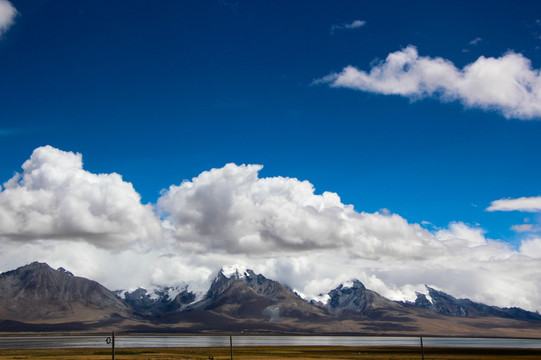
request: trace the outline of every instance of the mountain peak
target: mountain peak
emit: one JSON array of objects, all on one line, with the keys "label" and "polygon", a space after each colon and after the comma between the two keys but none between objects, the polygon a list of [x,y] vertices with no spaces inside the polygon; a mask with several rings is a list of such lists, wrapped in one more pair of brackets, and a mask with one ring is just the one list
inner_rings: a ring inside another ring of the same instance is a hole
[{"label": "mountain peak", "polygon": [[338,288],[341,289],[349,289],[347,288],[358,289],[362,290],[366,289],[363,283],[357,279],[352,279],[354,280],[347,281],[341,284]]},{"label": "mountain peak", "polygon": [[246,277],[252,275],[249,273],[253,273],[253,271],[246,268],[245,266],[237,264],[232,264],[234,265],[225,265],[221,268],[220,273],[225,277],[229,279],[231,278],[236,279],[242,279]]},{"label": "mountain peak", "polygon": [[196,294],[188,290],[188,285],[181,285],[176,287],[171,287],[159,286],[153,289],[148,290],[140,287],[132,291],[125,291],[119,290],[117,292],[123,299],[129,305],[138,312],[146,314],[161,316],[168,313],[181,311],[196,300]]},{"label": "mountain peak", "polygon": [[343,309],[364,310],[365,306],[366,289],[362,283],[359,280],[355,279],[341,284],[335,289],[330,291],[328,300],[327,307],[331,309],[336,309],[341,312]]},{"label": "mountain peak", "polygon": [[64,268],[63,267],[59,267],[57,270],[58,272],[63,273],[67,275],[74,276],[74,274],[72,272],[68,271]]},{"label": "mountain peak", "polygon": [[251,270],[241,265],[235,264],[233,265],[226,265],[222,267],[218,274],[214,279],[207,293],[206,298],[214,298],[220,294],[221,294],[233,284],[239,282],[250,283],[258,279],[261,281],[263,279],[267,280],[261,275],[257,275]]},{"label": "mountain peak", "polygon": [[54,273],[55,270],[45,263],[41,263],[36,261],[31,263],[3,273],[0,276],[6,277],[9,276],[14,276],[20,274],[26,274],[49,273]]},{"label": "mountain peak", "polygon": [[43,263],[35,261],[27,265],[22,266],[16,269],[17,270],[55,270],[46,263]]},{"label": "mountain peak", "polygon": [[399,305],[395,302],[385,298],[373,291],[366,288],[361,281],[354,279],[341,284],[336,288],[328,293],[328,299],[325,306],[331,313],[341,315],[344,311],[348,311],[356,313],[365,314],[373,311],[383,309],[387,310],[396,309]]}]

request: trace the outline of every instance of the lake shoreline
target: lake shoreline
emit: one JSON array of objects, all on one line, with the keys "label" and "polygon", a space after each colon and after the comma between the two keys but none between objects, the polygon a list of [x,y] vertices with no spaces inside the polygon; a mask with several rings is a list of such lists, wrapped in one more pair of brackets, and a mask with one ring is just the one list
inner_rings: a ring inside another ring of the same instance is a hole
[{"label": "lake shoreline", "polygon": [[[138,348],[212,348],[229,347],[231,343],[234,348],[279,347],[330,347],[334,346],[349,347],[398,347],[419,348],[422,342],[425,347],[440,348],[483,348],[541,349],[541,339],[509,338],[438,337],[400,336],[395,337],[389,336],[295,336],[282,334],[270,335],[225,334],[219,335],[206,335],[202,334],[184,335],[173,334],[163,335],[134,334],[115,333],[115,345],[117,349]],[[105,348],[111,343],[112,333],[104,333],[97,335],[47,335],[43,334],[39,335],[0,336],[0,349],[62,349]]]},{"label": "lake shoreline", "polygon": [[15,337],[36,337],[59,336],[73,337],[78,336],[109,336],[114,332],[117,336],[130,337],[198,337],[203,336],[226,337],[244,337],[248,336],[259,337],[348,337],[371,338],[383,337],[390,338],[451,338],[486,339],[502,339],[541,340],[541,332],[539,337],[529,336],[508,336],[504,335],[500,336],[474,335],[438,335],[416,334],[406,334],[398,333],[394,334],[382,333],[369,334],[363,333],[356,334],[348,333],[282,333],[256,332],[246,332],[242,333],[236,332],[192,332],[188,333],[182,332],[142,332],[120,331],[100,331],[92,332],[80,331],[74,332],[66,331],[62,332],[48,331],[41,332],[37,331],[33,332],[22,332],[0,331],[0,338]]}]

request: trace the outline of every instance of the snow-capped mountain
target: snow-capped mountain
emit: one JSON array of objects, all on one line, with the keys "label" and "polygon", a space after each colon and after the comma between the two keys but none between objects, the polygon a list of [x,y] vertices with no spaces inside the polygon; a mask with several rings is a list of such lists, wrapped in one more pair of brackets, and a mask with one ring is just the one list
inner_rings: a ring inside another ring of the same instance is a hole
[{"label": "snow-capped mountain", "polygon": [[339,315],[347,311],[363,314],[365,314],[378,309],[396,309],[400,306],[395,302],[385,298],[374,291],[366,289],[364,285],[360,281],[356,279],[342,284],[328,293],[329,298],[325,306],[331,313]]},{"label": "snow-capped mountain", "polygon": [[188,285],[173,287],[160,287],[150,290],[140,289],[118,292],[123,299],[94,281],[78,277],[63,269],[54,270],[46,264],[34,263],[0,275],[0,331],[37,331],[93,329],[120,328],[124,331],[184,331],[191,332],[224,331],[238,331],[352,334],[410,334],[500,336],[504,334],[519,336],[535,336],[541,327],[541,315],[516,308],[500,308],[477,303],[467,299],[457,299],[443,292],[427,287],[428,294],[419,294],[415,302],[398,302],[390,300],[367,288],[357,279],[342,284],[325,295],[326,303],[305,300],[282,284],[241,266],[224,266],[213,279],[207,292],[198,295],[190,291]]},{"label": "snow-capped mountain", "polygon": [[518,308],[502,308],[495,306],[491,306],[474,302],[468,299],[458,299],[442,291],[439,291],[430,287],[426,286],[428,294],[417,293],[417,297],[413,305],[420,308],[431,310],[443,315],[463,317],[485,317],[490,316],[506,318],[529,320],[541,320],[541,315],[535,312],[531,312]]},{"label": "snow-capped mountain", "polygon": [[209,298],[214,298],[221,294],[233,284],[241,281],[254,290],[258,294],[268,298],[275,298],[280,291],[283,291],[291,292],[278,282],[268,279],[260,274],[256,274],[254,271],[238,265],[232,266],[224,266],[217,275],[212,282],[206,297]]},{"label": "snow-capped mountain", "polygon": [[195,293],[188,290],[188,285],[173,287],[157,287],[149,291],[143,288],[138,288],[133,291],[115,291],[123,300],[135,310],[143,314],[149,315],[160,316],[172,312],[183,311],[187,306],[195,301],[197,297]]},{"label": "snow-capped mountain", "polygon": [[190,305],[187,309],[193,311],[208,311],[217,312],[233,317],[243,317],[274,322],[280,319],[296,319],[327,316],[324,311],[312,305],[278,282],[268,279],[264,276],[253,271],[240,266],[224,266],[213,280],[205,297],[200,301]]}]

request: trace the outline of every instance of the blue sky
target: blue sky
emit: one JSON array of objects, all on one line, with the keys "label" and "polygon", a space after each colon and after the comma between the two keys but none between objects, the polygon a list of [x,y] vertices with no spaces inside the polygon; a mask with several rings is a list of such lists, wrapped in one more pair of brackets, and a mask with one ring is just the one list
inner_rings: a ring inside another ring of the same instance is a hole
[{"label": "blue sky", "polygon": [[[199,176],[202,172],[228,164],[261,164],[260,178],[288,177],[311,182],[317,195],[327,191],[339,194],[342,204],[352,204],[357,212],[395,214],[434,233],[458,222],[518,251],[524,240],[539,239],[539,205],[532,210],[517,204],[516,211],[486,211],[494,200],[526,197],[538,205],[540,196],[541,112],[535,109],[536,91],[532,99],[504,105],[515,93],[504,94],[508,83],[498,80],[507,71],[504,56],[515,55],[517,73],[532,77],[537,85],[541,58],[541,3],[534,1],[434,1],[337,1],[65,1],[13,0],[9,2],[17,13],[5,26],[0,41],[0,179],[6,183],[38,147],[46,146],[83,155],[84,170],[96,174],[118,173],[141,195],[143,204],[157,204],[162,190]],[[424,71],[419,59],[429,64],[443,62],[459,71],[481,59],[496,59],[496,73],[469,85],[423,77],[412,92],[397,93],[396,87],[384,85],[395,73],[371,83],[334,83],[349,65],[362,75],[390,63],[389,54],[405,54],[407,49],[415,49],[418,57],[406,66]],[[503,101],[484,96],[483,87],[502,89]],[[522,232],[511,230],[522,224]]]},{"label": "blue sky", "polygon": [[[444,227],[452,219],[480,225],[497,238],[512,238],[509,228],[517,217],[483,212],[491,201],[502,198],[539,195],[539,166],[541,122],[505,119],[499,114],[428,99],[413,102],[405,98],[311,85],[312,81],[351,64],[367,71],[372,63],[411,44],[424,56],[446,58],[460,68],[481,56],[498,57],[511,50],[530,58],[533,68],[540,68],[541,27],[537,22],[541,6],[531,1],[517,6],[507,2],[413,2],[405,6],[399,2],[344,1],[337,4],[324,1],[308,2],[164,2],[157,4],[141,1],[103,3],[92,1],[65,3],[49,1],[12,1],[19,14],[0,44],[0,66],[3,70],[1,176],[6,181],[36,147],[47,144],[84,154],[85,168],[97,172],[118,172],[133,184],[146,202],[154,202],[163,188],[229,162],[264,164],[263,175],[296,177],[314,183],[317,192],[332,191],[360,210],[375,211],[384,207],[414,222],[425,220]],[[349,24],[357,19],[367,22],[360,28],[331,31],[333,25]]]}]

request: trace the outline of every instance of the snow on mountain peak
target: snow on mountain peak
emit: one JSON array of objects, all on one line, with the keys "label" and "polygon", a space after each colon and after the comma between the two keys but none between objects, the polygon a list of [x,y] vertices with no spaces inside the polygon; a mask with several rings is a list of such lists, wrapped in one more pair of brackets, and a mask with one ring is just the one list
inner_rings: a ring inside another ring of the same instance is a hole
[{"label": "snow on mountain peak", "polygon": [[329,294],[321,294],[314,296],[314,298],[312,300],[323,303],[323,304],[327,304],[331,298]]},{"label": "snow on mountain peak", "polygon": [[248,269],[244,266],[238,264],[235,264],[231,265],[224,265],[221,270],[222,274],[227,278],[235,277],[236,278],[240,279],[246,277]]},{"label": "snow on mountain peak", "polygon": [[433,299],[430,295],[430,293],[426,293],[428,294],[424,294],[427,300],[432,304],[434,304],[434,300]]}]

